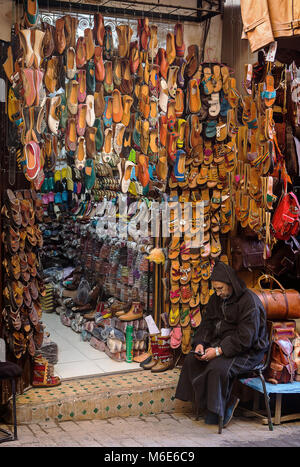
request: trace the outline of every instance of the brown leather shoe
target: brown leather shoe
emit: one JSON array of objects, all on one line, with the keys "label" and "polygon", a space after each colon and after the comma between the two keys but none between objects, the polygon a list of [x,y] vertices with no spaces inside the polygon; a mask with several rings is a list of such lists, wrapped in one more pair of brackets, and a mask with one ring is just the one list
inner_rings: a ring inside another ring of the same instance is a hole
[{"label": "brown leather shoe", "polygon": [[169,64],[170,65],[173,63],[176,57],[175,43],[174,34],[170,32],[167,33],[166,44],[166,57]]},{"label": "brown leather shoe", "polygon": [[104,39],[105,31],[103,16],[99,13],[95,13],[97,14],[94,14],[94,28],[93,30],[95,43],[100,46],[102,47],[104,43]]},{"label": "brown leather shoe", "polygon": [[94,127],[88,127],[86,130],[85,134],[86,146],[87,155],[91,158],[96,154],[96,146],[95,141],[96,133],[97,129]]},{"label": "brown leather shoe", "polygon": [[65,49],[66,45],[66,41],[64,29],[65,22],[64,17],[63,17],[56,19],[55,34],[55,45],[56,49],[59,54],[62,54]]},{"label": "brown leather shoe", "polygon": [[86,48],[86,59],[87,61],[91,59],[94,55],[95,48],[93,38],[93,30],[90,28],[86,28],[84,31],[85,42]]},{"label": "brown leather shoe", "polygon": [[195,45],[190,45],[188,48],[188,53],[186,59],[187,64],[186,65],[185,69],[185,73],[188,78],[190,78],[197,72],[199,65],[199,49],[198,45],[193,44]]},{"label": "brown leather shoe", "polygon": [[50,57],[53,53],[55,48],[55,44],[54,39],[55,30],[54,26],[46,22],[42,22],[42,29],[45,33],[45,34],[43,42],[43,54],[45,58]]},{"label": "brown leather shoe", "polygon": [[100,82],[104,81],[105,75],[105,70],[103,58],[103,47],[99,46],[96,46],[95,49],[94,54],[95,74],[96,81]]},{"label": "brown leather shoe", "polygon": [[141,304],[139,303],[141,302],[132,302],[132,305],[129,311],[125,314],[119,317],[120,320],[123,321],[131,321],[142,318],[143,316],[143,309]]},{"label": "brown leather shoe", "polygon": [[97,83],[96,87],[96,91],[94,95],[94,104],[95,116],[98,118],[102,116],[104,112],[105,106],[104,94],[103,83]]},{"label": "brown leather shoe", "polygon": [[76,48],[76,62],[77,68],[81,68],[84,67],[87,61],[87,56],[85,38],[83,37],[79,37],[77,41]]},{"label": "brown leather shoe", "polygon": [[71,32],[70,47],[76,48],[76,34],[79,21],[77,17],[72,16],[71,19]]},{"label": "brown leather shoe", "polygon": [[51,93],[55,92],[57,85],[57,73],[58,57],[53,56],[47,63],[47,69],[44,78],[45,83],[47,90]]},{"label": "brown leather shoe", "polygon": [[70,15],[66,15],[62,18],[64,18],[65,38],[66,42],[66,48],[69,48],[71,43],[72,31],[72,18]]}]

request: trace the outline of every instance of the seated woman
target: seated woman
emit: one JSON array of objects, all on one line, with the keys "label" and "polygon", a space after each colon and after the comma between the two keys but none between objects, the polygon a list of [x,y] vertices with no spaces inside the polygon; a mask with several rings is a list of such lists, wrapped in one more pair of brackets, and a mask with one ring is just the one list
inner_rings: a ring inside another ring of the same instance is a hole
[{"label": "seated woman", "polygon": [[219,415],[223,418],[223,427],[227,426],[239,401],[237,398],[230,398],[234,377],[252,370],[261,362],[268,347],[268,336],[265,310],[261,302],[254,292],[250,291],[231,267],[221,262],[216,262],[211,276],[212,286],[216,292],[211,296],[193,341],[193,350],[199,354],[191,352],[186,356],[182,369],[176,391],[175,397],[184,401],[195,401],[197,409],[206,409],[205,424],[218,424]]}]

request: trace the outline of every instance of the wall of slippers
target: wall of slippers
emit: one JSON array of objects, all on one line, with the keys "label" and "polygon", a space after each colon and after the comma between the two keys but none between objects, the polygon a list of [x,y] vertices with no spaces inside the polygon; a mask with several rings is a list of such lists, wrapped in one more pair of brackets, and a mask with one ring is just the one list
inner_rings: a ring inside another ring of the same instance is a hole
[{"label": "wall of slippers", "polygon": [[[246,227],[263,243],[263,261],[267,259],[274,245],[270,229],[273,204],[277,199],[273,192],[274,165],[274,161],[280,162],[280,172],[284,173],[285,167],[275,129],[272,108],[276,98],[272,65],[264,64],[262,74],[247,68],[245,75],[245,97],[237,91],[235,78],[228,66],[217,63],[201,63],[199,45],[185,46],[183,24],[179,22],[166,35],[166,48],[159,45],[157,25],[149,23],[147,18],[138,19],[136,37],[128,24],[117,26],[117,43],[113,38],[111,28],[100,13],[95,14],[81,36],[77,34],[78,18],[69,13],[58,17],[54,25],[41,21],[37,1],[25,5],[24,18],[14,26],[11,43],[3,66],[8,80],[7,106],[9,123],[15,139],[10,138],[10,147],[14,148],[18,166],[32,187],[30,204],[43,206],[43,223],[95,224],[100,216],[103,225],[110,220],[96,209],[105,201],[116,203],[120,196],[128,195],[128,208],[133,216],[143,200],[149,205],[167,194],[173,207],[169,228],[171,236],[166,255],[168,271],[164,310],[167,318],[164,324],[172,330],[169,345],[185,354],[190,350],[192,337],[200,322],[211,293],[210,275],[216,259],[231,263],[231,233]],[[192,216],[188,227],[181,221],[185,203],[192,203]],[[193,249],[192,237],[203,231],[203,243]],[[204,207],[204,218],[199,218],[196,207],[201,200]],[[107,280],[106,289],[114,296],[114,280]],[[135,240],[128,216],[129,241]],[[81,229],[72,229],[78,236],[77,241],[81,241]],[[99,227],[99,238],[108,234]],[[8,200],[8,217],[13,210]],[[20,206],[27,204],[19,198]],[[10,192],[8,199],[15,200]]]},{"label": "wall of slippers", "polygon": [[[87,223],[95,219],[98,204],[105,200],[115,200],[122,194],[128,194],[130,201],[129,208],[137,199],[160,200],[163,193],[168,193],[171,201],[190,202],[204,201],[204,244],[198,252],[190,251],[189,240],[193,234],[203,228],[199,219],[193,217],[191,231],[177,230],[175,223],[170,226],[171,240],[168,256],[170,260],[168,293],[170,300],[166,300],[167,325],[172,328],[181,326],[185,336],[181,347],[184,354],[188,352],[193,332],[201,321],[201,307],[207,304],[210,292],[209,278],[214,259],[220,256],[226,261],[226,237],[232,225],[231,193],[231,176],[236,165],[236,148],[233,135],[227,131],[228,110],[234,107],[235,89],[228,67],[218,64],[201,64],[198,44],[185,47],[183,23],[175,23],[173,32],[167,31],[165,48],[159,46],[157,26],[145,18],[137,20],[137,34],[135,38],[130,26],[123,24],[116,28],[118,41],[114,43],[110,27],[99,12],[93,16],[93,27],[86,27],[83,37],[77,34],[78,20],[75,16],[65,15],[57,18],[54,26],[40,20],[37,1],[34,11],[25,6],[23,22],[15,26],[11,46],[8,51],[5,69],[10,84],[8,95],[9,121],[17,128],[17,162],[25,177],[36,191],[43,204],[45,225],[41,228],[45,233],[50,222],[67,222]],[[129,228],[130,239],[135,238]]]}]

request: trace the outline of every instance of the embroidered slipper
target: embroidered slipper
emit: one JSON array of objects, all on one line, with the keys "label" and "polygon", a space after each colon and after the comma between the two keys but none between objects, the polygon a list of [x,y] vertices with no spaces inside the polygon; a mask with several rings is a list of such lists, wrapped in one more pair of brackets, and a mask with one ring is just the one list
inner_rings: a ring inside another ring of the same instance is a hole
[{"label": "embroidered slipper", "polygon": [[175,284],[173,285],[172,286],[170,292],[170,300],[172,304],[175,304],[179,302],[180,300],[180,288]]},{"label": "embroidered slipper", "polygon": [[181,310],[180,313],[180,324],[182,328],[183,328],[189,325],[190,321],[190,309],[189,305],[184,305]]},{"label": "embroidered slipper", "polygon": [[180,264],[178,260],[173,260],[171,263],[171,277],[172,281],[177,282],[180,280],[181,275],[180,268]]},{"label": "embroidered slipper", "polygon": [[186,285],[190,280],[191,278],[191,270],[190,263],[188,262],[184,262],[181,267],[180,270],[181,275],[180,280],[180,284]]},{"label": "embroidered slipper", "polygon": [[210,218],[211,226],[211,231],[214,232],[219,232],[220,228],[220,213],[217,211],[213,213],[212,214]]},{"label": "embroidered slipper", "polygon": [[182,260],[185,261],[186,261],[190,259],[190,243],[185,241],[181,244],[180,249],[180,255]]},{"label": "embroidered slipper", "polygon": [[205,165],[209,165],[212,164],[213,160],[213,154],[212,145],[211,141],[205,141],[204,144],[204,157],[203,161]]},{"label": "embroidered slipper", "polygon": [[190,300],[192,296],[190,285],[188,284],[189,285],[184,285],[180,287],[181,301],[181,303],[189,303]]}]

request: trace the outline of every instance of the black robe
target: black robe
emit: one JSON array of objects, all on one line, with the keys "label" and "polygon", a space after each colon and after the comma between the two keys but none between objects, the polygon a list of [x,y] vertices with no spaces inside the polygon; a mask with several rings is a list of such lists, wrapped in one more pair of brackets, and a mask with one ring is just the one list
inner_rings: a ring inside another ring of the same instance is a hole
[{"label": "black robe", "polygon": [[235,376],[251,370],[261,362],[268,347],[268,336],[266,322],[266,312],[257,295],[248,289],[242,280],[238,278],[233,269],[226,266],[226,282],[232,284],[233,292],[229,299],[223,300],[214,293],[210,299],[193,341],[193,349],[199,344],[203,344],[204,348],[220,346],[224,354],[207,362],[200,361],[191,353],[186,356],[180,376],[175,395],[178,399],[186,401],[194,401],[198,409],[206,409],[223,417],[230,394]]}]

